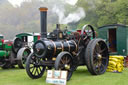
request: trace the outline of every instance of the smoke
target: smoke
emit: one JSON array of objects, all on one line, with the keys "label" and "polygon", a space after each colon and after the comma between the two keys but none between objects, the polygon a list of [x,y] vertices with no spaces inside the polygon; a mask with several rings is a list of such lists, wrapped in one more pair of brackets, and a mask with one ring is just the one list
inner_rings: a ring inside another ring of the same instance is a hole
[{"label": "smoke", "polygon": [[71,13],[65,18],[61,21],[63,24],[67,24],[73,22],[77,22],[81,19],[85,17],[85,13],[83,9],[84,8],[79,8],[73,13]]},{"label": "smoke", "polygon": [[83,9],[84,8],[79,7],[77,10],[72,13],[69,13],[67,17],[66,18],[64,14],[65,10],[61,8],[59,9],[60,8],[55,5],[53,9],[53,13],[54,12],[58,15],[59,19],[59,23],[62,24],[66,24],[74,22],[77,22],[81,19],[85,17],[85,13]]},{"label": "smoke", "polygon": [[[64,8],[66,7],[61,5],[61,7],[58,5],[54,5],[53,10],[52,8],[53,13],[56,13],[59,18],[59,20],[58,20],[60,24],[67,24],[77,22],[85,17],[85,13],[83,8],[79,7],[75,7],[78,8],[74,11],[70,13],[66,16],[65,15],[66,10],[65,12],[66,9]],[[65,3],[63,4],[69,4],[74,6],[77,2],[79,0],[65,0]]]}]

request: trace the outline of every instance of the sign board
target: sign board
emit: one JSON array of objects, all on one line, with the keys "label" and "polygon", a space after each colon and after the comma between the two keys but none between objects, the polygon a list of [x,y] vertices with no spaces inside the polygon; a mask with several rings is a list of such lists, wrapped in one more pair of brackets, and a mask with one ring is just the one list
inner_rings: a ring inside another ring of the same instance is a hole
[{"label": "sign board", "polygon": [[66,85],[67,77],[67,71],[53,70],[49,70],[48,69],[47,74],[46,82],[51,84],[60,85]]}]

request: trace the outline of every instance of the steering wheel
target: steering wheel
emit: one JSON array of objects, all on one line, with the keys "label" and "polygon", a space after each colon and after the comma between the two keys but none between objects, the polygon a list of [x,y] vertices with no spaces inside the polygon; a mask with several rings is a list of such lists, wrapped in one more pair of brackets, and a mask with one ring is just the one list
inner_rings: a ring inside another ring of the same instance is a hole
[{"label": "steering wheel", "polygon": [[89,37],[90,38],[95,38],[95,33],[94,28],[90,25],[86,24],[88,25],[84,25],[82,29],[81,33],[83,40],[84,40]]}]

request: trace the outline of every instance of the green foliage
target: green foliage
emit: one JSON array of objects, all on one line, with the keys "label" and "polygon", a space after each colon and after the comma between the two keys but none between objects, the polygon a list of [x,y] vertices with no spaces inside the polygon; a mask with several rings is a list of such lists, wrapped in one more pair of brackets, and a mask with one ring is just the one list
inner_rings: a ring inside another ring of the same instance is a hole
[{"label": "green foliage", "polygon": [[128,24],[128,11],[127,13],[128,7],[128,0],[97,0],[99,1],[95,0],[86,0],[82,1],[84,0],[79,0],[78,4],[76,5],[81,6],[85,9],[86,15],[86,17],[82,20],[80,22],[78,26],[80,27],[84,24],[83,23],[87,24],[91,24],[92,25],[96,28],[104,25],[113,24],[126,24],[124,25]]},{"label": "green foliage", "polygon": [[99,18],[99,19],[97,23],[98,26],[101,26],[109,24],[128,24],[128,11],[127,13],[128,7],[128,0],[120,0],[112,1],[112,2],[108,0],[108,2],[106,2],[102,1],[102,5],[101,3],[99,4],[97,4],[97,10],[96,11]]}]

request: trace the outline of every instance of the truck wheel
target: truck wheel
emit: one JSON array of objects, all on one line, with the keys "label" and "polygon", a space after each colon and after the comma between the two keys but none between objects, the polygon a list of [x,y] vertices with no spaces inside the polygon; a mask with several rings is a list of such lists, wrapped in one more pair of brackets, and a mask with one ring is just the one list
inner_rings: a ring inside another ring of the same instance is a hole
[{"label": "truck wheel", "polygon": [[18,67],[22,69],[26,68],[25,67],[25,65],[27,58],[31,52],[32,51],[28,48],[24,48],[26,47],[22,48],[18,51],[17,55],[17,59]]},{"label": "truck wheel", "polygon": [[91,41],[90,41],[88,45],[87,46],[85,54],[85,61],[88,69],[90,73],[94,75],[98,75],[103,74],[106,70],[108,65],[109,57],[108,48],[105,42],[101,39],[95,39]]},{"label": "truck wheel", "polygon": [[57,57],[55,63],[54,68],[55,66],[55,70],[64,70],[68,71],[67,78],[67,80],[70,80],[71,77],[73,72],[73,62],[72,55],[68,52],[61,52]]},{"label": "truck wheel", "polygon": [[42,76],[44,73],[46,67],[41,65],[40,66],[42,59],[43,58],[37,58],[32,52],[28,57],[26,63],[26,71],[29,77],[33,79],[37,79],[41,77],[42,77]]}]

